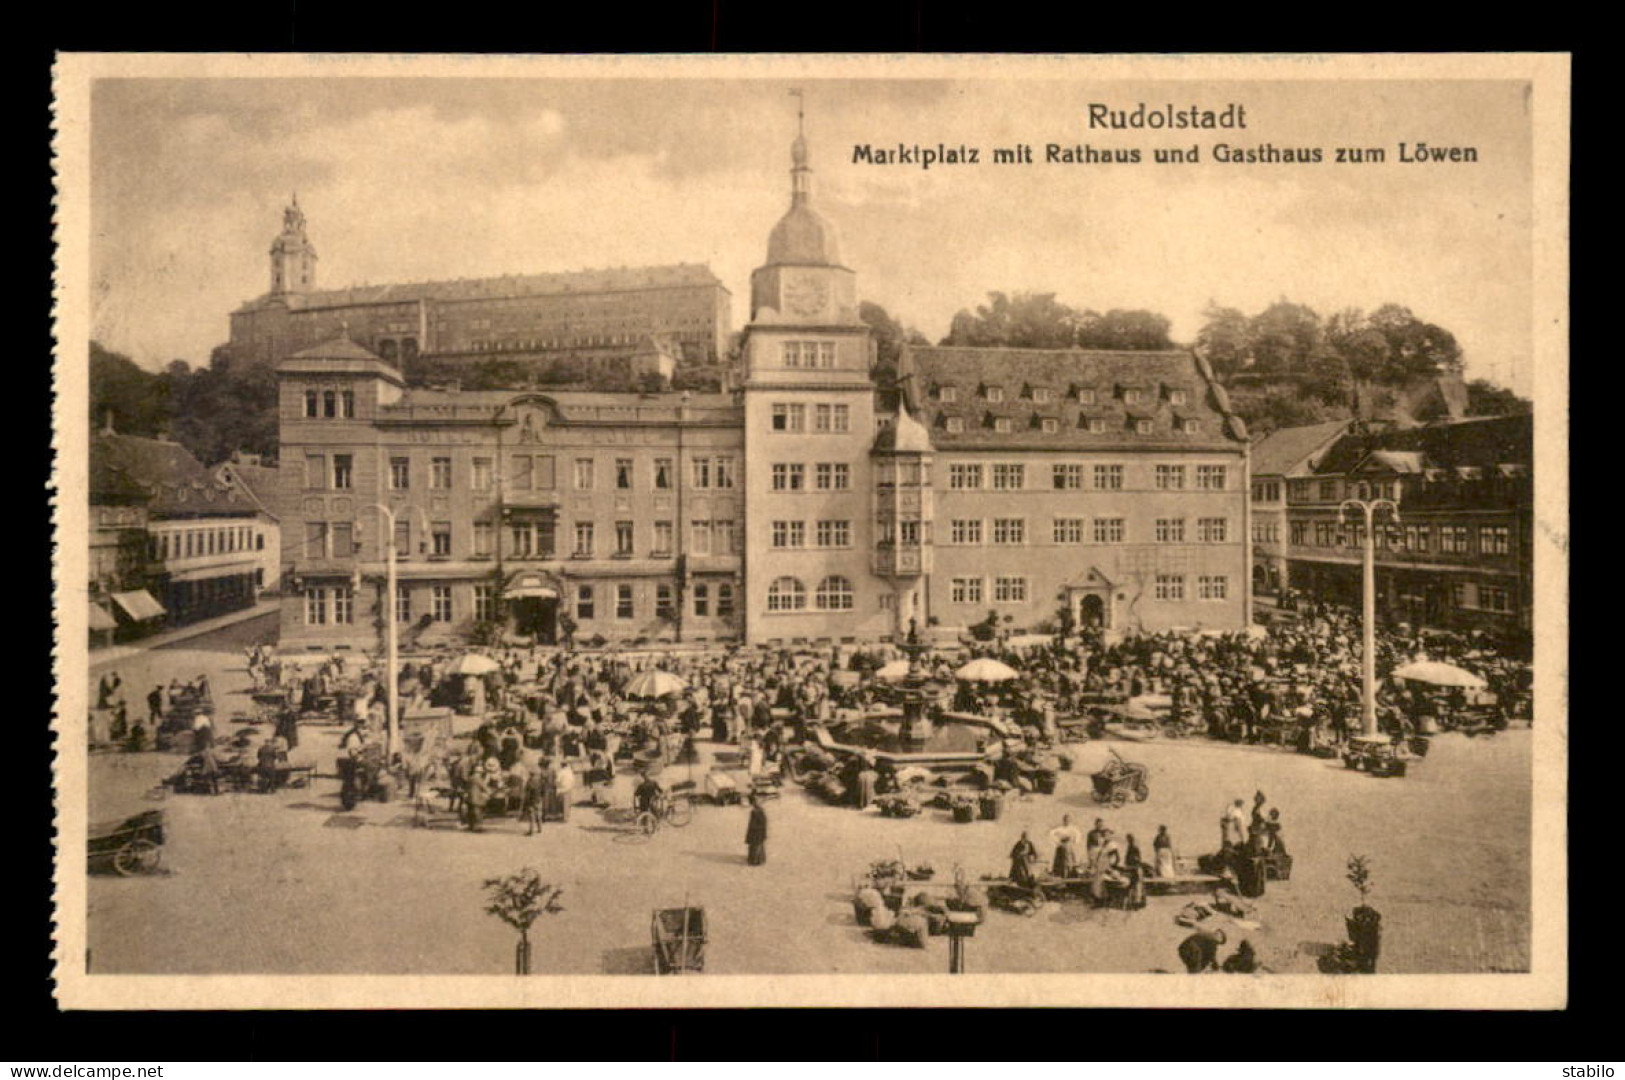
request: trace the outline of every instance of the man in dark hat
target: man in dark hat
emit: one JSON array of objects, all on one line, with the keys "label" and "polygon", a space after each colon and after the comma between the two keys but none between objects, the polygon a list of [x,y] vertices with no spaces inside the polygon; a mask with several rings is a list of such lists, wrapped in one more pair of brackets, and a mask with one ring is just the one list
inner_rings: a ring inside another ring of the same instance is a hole
[{"label": "man in dark hat", "polygon": [[768,836],[768,820],[766,812],[758,796],[752,794],[749,799],[751,812],[745,841],[748,847],[748,864],[752,866],[764,865],[766,859],[766,843]]}]

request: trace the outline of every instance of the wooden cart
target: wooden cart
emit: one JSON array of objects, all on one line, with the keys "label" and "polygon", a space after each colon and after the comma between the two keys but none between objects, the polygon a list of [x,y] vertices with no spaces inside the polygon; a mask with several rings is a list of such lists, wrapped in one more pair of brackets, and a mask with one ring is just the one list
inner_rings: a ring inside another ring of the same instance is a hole
[{"label": "wooden cart", "polygon": [[707,938],[707,927],[705,910],[702,906],[654,910],[652,920],[652,935],[656,974],[683,974],[704,971],[704,955]]}]

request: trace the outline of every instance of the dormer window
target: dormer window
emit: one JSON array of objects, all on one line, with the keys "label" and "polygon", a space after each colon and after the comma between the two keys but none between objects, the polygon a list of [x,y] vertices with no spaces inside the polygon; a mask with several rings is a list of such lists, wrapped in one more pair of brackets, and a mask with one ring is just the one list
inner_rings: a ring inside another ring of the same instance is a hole
[{"label": "dormer window", "polygon": [[1147,418],[1138,418],[1133,420],[1134,430],[1137,434],[1151,434],[1153,430],[1153,421]]},{"label": "dormer window", "polygon": [[1094,405],[1097,400],[1096,389],[1090,388],[1079,387],[1074,389],[1074,396],[1080,405]]},{"label": "dormer window", "polygon": [[956,416],[952,416],[945,419],[945,430],[950,433],[962,433],[964,429],[963,418]]},{"label": "dormer window", "polygon": [[957,389],[953,386],[940,386],[937,393],[938,400],[944,403],[953,403],[957,401]]},{"label": "dormer window", "polygon": [[1105,434],[1107,427],[1105,417],[1090,417],[1086,419],[1087,430],[1092,434]]},{"label": "dormer window", "polygon": [[1035,387],[1032,391],[1032,400],[1036,403],[1048,403],[1051,399],[1051,392],[1049,388],[1045,387]]},{"label": "dormer window", "polygon": [[994,431],[1001,433],[1008,433],[1012,430],[1012,426],[1010,418],[1006,417],[996,417],[994,420]]},{"label": "dormer window", "polygon": [[1187,390],[1177,388],[1168,390],[1168,399],[1170,404],[1178,406],[1187,404],[1189,395]]},{"label": "dormer window", "polygon": [[1125,404],[1131,405],[1141,403],[1143,399],[1143,391],[1136,388],[1127,388],[1122,391],[1122,399]]},{"label": "dormer window", "polygon": [[1180,422],[1180,429],[1184,434],[1193,435],[1199,433],[1200,427],[1199,421],[1192,419],[1182,419]]},{"label": "dormer window", "polygon": [[1040,420],[1040,424],[1041,430],[1045,433],[1054,433],[1058,431],[1058,422],[1055,418],[1045,417]]},{"label": "dormer window", "polygon": [[990,385],[983,388],[983,392],[985,400],[990,403],[999,403],[1004,400],[1002,387]]}]

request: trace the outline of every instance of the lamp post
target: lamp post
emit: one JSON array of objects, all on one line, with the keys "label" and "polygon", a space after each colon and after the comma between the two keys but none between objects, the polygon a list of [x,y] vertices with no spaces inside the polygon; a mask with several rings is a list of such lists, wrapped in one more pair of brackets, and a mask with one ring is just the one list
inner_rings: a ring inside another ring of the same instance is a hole
[{"label": "lamp post", "polygon": [[376,503],[370,507],[380,512],[385,529],[386,579],[385,590],[386,598],[384,606],[386,629],[386,685],[388,717],[387,722],[385,760],[392,761],[399,744],[398,624],[396,608],[397,602],[397,552],[395,542],[396,514],[390,507]]},{"label": "lamp post", "polygon": [[1347,511],[1353,509],[1363,513],[1364,521],[1363,552],[1362,657],[1362,734],[1369,739],[1378,734],[1375,694],[1375,649],[1374,636],[1375,614],[1374,516],[1377,511],[1386,508],[1395,522],[1399,520],[1398,506],[1389,499],[1362,500],[1348,498],[1339,505],[1339,522]]}]

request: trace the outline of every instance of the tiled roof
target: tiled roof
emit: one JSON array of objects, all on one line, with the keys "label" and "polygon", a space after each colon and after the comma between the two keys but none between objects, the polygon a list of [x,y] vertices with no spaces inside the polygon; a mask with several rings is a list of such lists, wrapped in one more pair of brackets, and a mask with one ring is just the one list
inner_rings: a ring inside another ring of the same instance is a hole
[{"label": "tiled roof", "polygon": [[[899,363],[899,377],[920,420],[931,430],[938,448],[990,446],[1080,448],[1128,445],[1230,446],[1245,439],[1243,426],[1220,409],[1192,354],[1182,351],[1044,350],[934,346],[908,346]],[[1037,402],[1019,397],[1023,387],[1049,387],[1060,391],[1049,402]],[[1006,387],[1004,401],[990,403],[976,393],[984,386]],[[1145,400],[1126,406],[1120,394],[1125,387],[1150,392]],[[935,397],[937,389],[948,384],[960,390],[956,403],[943,403]],[[950,433],[940,421],[943,416],[964,417],[964,431]],[[1152,420],[1152,432],[1137,433],[1129,421],[1133,416]],[[1164,390],[1188,390],[1187,400],[1172,407]],[[1175,425],[1179,418],[1197,420],[1198,432],[1188,435]],[[1104,432],[1090,432],[1088,417],[1106,419]],[[1094,389],[1095,402],[1079,406],[1078,393]],[[1056,431],[1045,431],[1035,419],[1057,419]],[[993,420],[1010,418],[1010,431],[997,431]]]},{"label": "tiled roof", "polygon": [[1348,428],[1349,420],[1337,420],[1318,424],[1277,429],[1255,444],[1252,451],[1252,475],[1257,476],[1284,475],[1288,472],[1301,467],[1318,452],[1325,448]]},{"label": "tiled roof", "polygon": [[128,487],[132,485],[150,494],[158,484],[197,481],[213,481],[208,471],[180,444],[164,440],[98,431],[92,435],[90,451],[93,492],[99,479],[110,484]]},{"label": "tiled roof", "polygon": [[1314,472],[1321,474],[1345,474],[1375,451],[1419,452],[1427,468],[1451,470],[1459,466],[1475,466],[1491,469],[1503,464],[1531,466],[1533,455],[1533,417],[1528,414],[1473,419],[1369,434],[1349,434],[1338,440],[1322,459]]},{"label": "tiled roof", "polygon": [[[367,304],[413,303],[421,299],[445,301],[519,297],[569,293],[587,293],[685,286],[721,286],[721,282],[707,265],[701,264],[678,264],[658,266],[591,269],[579,271],[364,286],[288,294],[276,298],[294,311]],[[250,309],[271,302],[271,297],[263,297],[244,306]]]},{"label": "tiled roof", "polygon": [[251,513],[255,508],[254,498],[218,479],[182,446],[169,441],[97,431],[91,438],[91,499],[146,497],[154,515],[233,515]]}]

